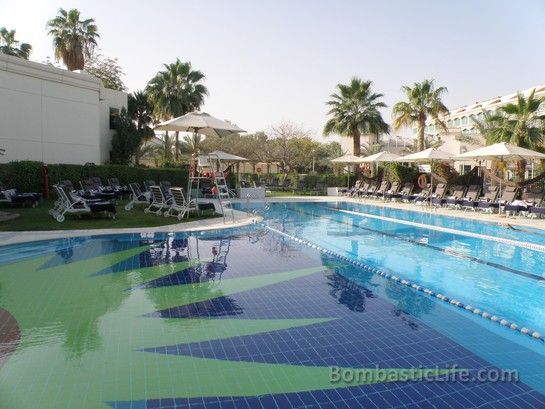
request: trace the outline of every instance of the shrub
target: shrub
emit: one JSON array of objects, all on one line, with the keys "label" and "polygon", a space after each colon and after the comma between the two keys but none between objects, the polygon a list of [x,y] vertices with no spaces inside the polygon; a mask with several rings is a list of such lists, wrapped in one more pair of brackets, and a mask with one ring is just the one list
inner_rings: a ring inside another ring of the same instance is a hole
[{"label": "shrub", "polygon": [[417,178],[419,173],[417,168],[404,166],[403,164],[394,162],[384,164],[383,168],[387,179],[390,183],[397,182],[405,183],[406,182],[415,182]]},{"label": "shrub", "polygon": [[[173,186],[187,186],[188,168],[143,168],[121,165],[103,165],[89,166],[65,164],[48,164],[49,184],[50,186],[63,180],[71,180],[76,187],[79,181],[88,177],[100,177],[105,185],[108,178],[117,177],[122,185],[134,182],[142,182],[150,179],[158,182],[166,180],[170,181]],[[7,187],[29,192],[43,192],[43,163],[34,161],[23,161],[0,164],[0,180]]]}]

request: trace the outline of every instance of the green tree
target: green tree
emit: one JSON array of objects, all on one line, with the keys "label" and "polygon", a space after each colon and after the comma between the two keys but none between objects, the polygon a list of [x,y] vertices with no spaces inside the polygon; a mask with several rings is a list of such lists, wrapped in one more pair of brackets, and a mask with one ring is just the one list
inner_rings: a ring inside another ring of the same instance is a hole
[{"label": "green tree", "polygon": [[[164,70],[160,71],[151,79],[146,88],[146,92],[154,106],[155,112],[155,116],[160,119],[165,120],[180,116],[196,110],[199,110],[208,94],[208,90],[202,83],[205,77],[201,71],[193,70],[190,62],[181,62],[178,58],[175,63],[167,64],[164,65]],[[175,132],[175,159],[178,160],[179,148],[179,132]],[[168,131],[165,137],[168,140]]]},{"label": "green tree", "polygon": [[16,30],[8,30],[2,26],[0,29],[0,52],[5,54],[22,58],[28,60],[33,47],[27,43],[21,43],[15,39]]},{"label": "green tree", "polygon": [[426,120],[430,117],[434,119],[437,125],[446,130],[446,124],[438,117],[442,114],[447,114],[448,110],[441,100],[442,95],[447,92],[447,88],[443,87],[435,88],[433,80],[425,80],[421,83],[415,82],[412,87],[408,86],[404,86],[400,89],[406,94],[407,101],[402,101],[395,104],[392,111],[394,119],[394,129],[396,130],[403,126],[410,126],[417,125],[417,151],[425,149],[425,137],[424,133]]},{"label": "green tree", "polygon": [[112,138],[111,162],[117,164],[129,164],[132,158],[138,149],[141,143],[141,137],[135,125],[128,114],[126,109],[122,108],[115,121],[115,133]]},{"label": "green tree", "polygon": [[122,79],[123,76],[125,75],[116,58],[108,58],[103,56],[99,53],[95,53],[90,58],[85,61],[84,70],[90,74],[100,79],[105,87],[111,89],[121,91],[126,91],[127,89]]},{"label": "green tree", "polygon": [[[545,103],[545,97],[535,97],[535,88],[527,98],[523,95],[519,93],[516,102],[507,104],[500,107],[493,113],[485,112],[483,122],[477,122],[478,128],[485,139],[487,144],[491,144],[501,142],[505,142],[528,149],[538,150],[542,150],[545,140],[545,115],[538,113],[540,106]],[[526,165],[526,161],[522,160],[517,162],[517,175],[520,180],[524,180]]]},{"label": "green tree", "polygon": [[48,32],[53,38],[54,55],[57,61],[62,60],[66,67],[71,71],[84,69],[86,59],[90,59],[97,44],[98,34],[94,19],[90,19],[80,20],[80,12],[76,9],[72,9],[68,11],[60,8],[56,17],[47,23]]},{"label": "green tree", "polygon": [[299,139],[310,138],[311,133],[301,127],[290,122],[284,122],[271,128],[271,141],[270,152],[272,161],[278,162],[281,170],[283,173],[287,173],[296,169],[296,167],[301,159],[301,150],[298,142]]},{"label": "green tree", "polygon": [[329,112],[330,118],[327,122],[323,130],[324,135],[336,134],[352,138],[353,144],[353,154],[359,156],[361,152],[361,136],[364,134],[373,135],[376,141],[380,134],[389,132],[389,127],[383,119],[379,109],[387,107],[385,103],[381,101],[383,94],[372,92],[372,82],[359,79],[360,78],[352,78],[349,84],[338,84],[336,93],[331,94],[327,105],[331,107]]},{"label": "green tree", "polygon": [[[139,148],[143,143],[150,140],[155,135],[152,127],[151,126],[153,118],[153,108],[146,95],[143,91],[137,91],[128,95],[128,114],[135,126],[140,142]],[[140,149],[135,150],[135,164],[139,166],[141,155]]]}]

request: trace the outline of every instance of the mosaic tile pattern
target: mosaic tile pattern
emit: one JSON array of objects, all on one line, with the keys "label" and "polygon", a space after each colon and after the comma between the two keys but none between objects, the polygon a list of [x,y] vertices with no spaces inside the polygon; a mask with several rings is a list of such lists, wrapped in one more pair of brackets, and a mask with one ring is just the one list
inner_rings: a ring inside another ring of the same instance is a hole
[{"label": "mosaic tile pattern", "polygon": [[[129,409],[220,408],[394,408],[468,408],[472,407],[545,408],[545,361],[545,356],[520,340],[511,341],[432,298],[271,233],[246,230],[225,237],[216,233],[145,238],[134,235],[80,240],[72,246],[59,242],[57,252],[0,265],[0,306],[13,314],[21,329],[21,342],[17,349],[0,357],[0,408],[37,408],[64,407]],[[328,379],[328,367],[361,368],[448,368],[455,364],[473,371],[503,367],[500,351],[510,351],[521,372],[521,382],[494,383],[488,382],[385,382],[366,384],[331,384]],[[497,358],[488,353],[488,345],[498,351]],[[0,321],[0,347],[3,332]]]}]

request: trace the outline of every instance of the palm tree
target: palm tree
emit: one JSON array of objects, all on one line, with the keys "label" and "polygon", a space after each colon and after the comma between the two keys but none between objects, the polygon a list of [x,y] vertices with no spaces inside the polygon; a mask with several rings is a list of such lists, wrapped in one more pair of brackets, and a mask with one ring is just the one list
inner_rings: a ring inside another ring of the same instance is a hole
[{"label": "palm tree", "polygon": [[365,81],[355,77],[348,84],[337,84],[337,92],[330,95],[330,99],[326,104],[332,108],[327,114],[331,116],[325,125],[323,132],[325,136],[335,133],[344,136],[351,137],[353,141],[353,154],[359,156],[361,152],[361,134],[369,134],[378,137],[380,134],[389,132],[389,127],[383,119],[379,110],[387,105],[381,101],[383,94],[372,92],[372,81]]},{"label": "palm tree", "polygon": [[197,156],[202,146],[203,139],[202,135],[196,133],[192,133],[194,134],[184,136],[181,144],[180,145],[180,152],[188,153],[195,157]]},{"label": "palm tree", "polygon": [[54,54],[57,61],[61,59],[68,69],[71,71],[84,69],[85,60],[91,57],[99,36],[97,32],[97,27],[94,23],[94,19],[80,20],[80,12],[76,9],[72,9],[68,12],[61,8],[56,17],[46,23],[49,29],[48,34],[53,37]]},{"label": "palm tree", "polygon": [[[193,70],[190,62],[181,62],[178,58],[175,63],[167,64],[164,65],[164,70],[159,72],[151,79],[146,88],[146,92],[154,105],[156,117],[164,120],[180,116],[199,109],[204,102],[205,95],[208,95],[208,90],[201,82],[204,80],[205,76],[201,71]],[[175,159],[178,160],[179,148],[179,133],[175,132]]]},{"label": "palm tree", "polygon": [[[505,142],[528,149],[541,150],[545,141],[545,115],[537,114],[541,104],[545,103],[545,97],[535,97],[535,88],[527,98],[523,95],[518,93],[516,102],[507,104],[500,107],[494,113],[484,112],[483,121],[476,123],[478,129],[484,137],[487,144],[491,144],[501,142]],[[520,180],[524,179],[526,165],[526,161],[522,160],[517,162],[517,172]]]},{"label": "palm tree", "polygon": [[0,52],[5,54],[14,56],[22,58],[28,60],[33,47],[27,43],[21,43],[15,39],[16,30],[12,30],[8,31],[6,28],[2,27],[0,29]]},{"label": "palm tree", "polygon": [[439,126],[446,130],[446,124],[439,118],[440,114],[447,114],[448,110],[441,100],[441,96],[448,90],[444,87],[435,88],[433,80],[425,80],[420,83],[414,83],[412,87],[404,86],[401,88],[407,97],[407,101],[398,102],[393,106],[394,128],[396,130],[403,126],[413,126],[416,122],[417,126],[417,150],[424,150],[425,142],[424,132],[426,120],[430,117],[434,119]]},{"label": "palm tree", "polygon": [[[135,124],[137,132],[140,138],[141,144],[153,138],[154,132],[150,125],[153,119],[153,108],[148,99],[147,95],[142,91],[137,91],[128,95],[128,114]],[[139,165],[140,158],[139,149],[135,156],[135,164]]]}]

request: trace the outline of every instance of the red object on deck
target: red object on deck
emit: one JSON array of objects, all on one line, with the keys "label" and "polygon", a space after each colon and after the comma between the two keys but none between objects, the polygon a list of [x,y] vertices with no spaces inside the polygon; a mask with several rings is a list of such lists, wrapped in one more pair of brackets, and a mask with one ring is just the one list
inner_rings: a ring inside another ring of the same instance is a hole
[{"label": "red object on deck", "polygon": [[48,166],[45,164],[44,164],[42,169],[43,179],[43,196],[44,198],[48,198],[49,196],[49,189],[48,170]]}]

